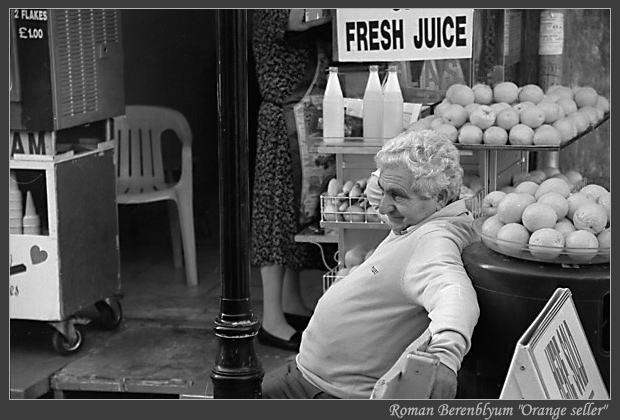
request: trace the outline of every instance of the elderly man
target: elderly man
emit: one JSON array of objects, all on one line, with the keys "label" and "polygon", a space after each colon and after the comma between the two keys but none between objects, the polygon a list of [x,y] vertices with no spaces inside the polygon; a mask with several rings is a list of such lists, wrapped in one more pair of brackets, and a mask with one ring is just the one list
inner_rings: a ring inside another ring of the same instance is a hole
[{"label": "elderly man", "polygon": [[392,230],[367,260],[353,272],[329,288],[319,300],[309,324],[303,335],[299,353],[293,362],[266,375],[263,384],[263,398],[369,398],[377,380],[388,371],[410,344],[428,329],[431,336],[426,352],[439,356],[440,364],[430,398],[455,398],[457,384],[457,373],[471,343],[471,336],[480,314],[475,292],[462,263],[461,254],[464,248],[478,239],[472,227],[472,217],[463,200],[458,200],[463,174],[457,149],[448,138],[435,131],[404,132],[386,143],[375,158],[379,175],[367,195],[379,198],[378,211],[387,218]]}]

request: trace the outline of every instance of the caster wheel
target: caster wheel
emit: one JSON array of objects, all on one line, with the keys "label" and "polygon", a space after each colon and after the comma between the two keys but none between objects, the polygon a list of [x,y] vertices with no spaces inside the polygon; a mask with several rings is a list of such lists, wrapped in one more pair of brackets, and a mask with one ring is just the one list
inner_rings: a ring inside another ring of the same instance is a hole
[{"label": "caster wheel", "polygon": [[83,344],[84,340],[82,333],[77,329],[75,329],[76,339],[75,343],[71,344],[68,339],[68,338],[58,331],[54,331],[52,339],[52,344],[54,349],[58,354],[63,355],[68,355],[76,353],[80,349]]},{"label": "caster wheel", "polygon": [[100,318],[96,324],[105,330],[113,330],[117,328],[120,324],[122,320],[122,308],[120,302],[116,299],[112,298],[109,298],[99,301],[95,304],[96,309],[100,312]]}]

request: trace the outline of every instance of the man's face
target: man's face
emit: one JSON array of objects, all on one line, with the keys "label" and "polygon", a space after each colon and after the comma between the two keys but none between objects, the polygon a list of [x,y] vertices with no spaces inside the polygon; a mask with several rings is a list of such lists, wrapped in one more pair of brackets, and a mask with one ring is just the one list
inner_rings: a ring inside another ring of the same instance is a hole
[{"label": "man's face", "polygon": [[390,226],[394,232],[399,233],[411,226],[419,223],[438,210],[438,201],[435,199],[425,199],[414,192],[412,188],[412,176],[407,169],[385,169],[381,171],[378,183],[383,193],[379,208],[379,212],[388,216]]}]

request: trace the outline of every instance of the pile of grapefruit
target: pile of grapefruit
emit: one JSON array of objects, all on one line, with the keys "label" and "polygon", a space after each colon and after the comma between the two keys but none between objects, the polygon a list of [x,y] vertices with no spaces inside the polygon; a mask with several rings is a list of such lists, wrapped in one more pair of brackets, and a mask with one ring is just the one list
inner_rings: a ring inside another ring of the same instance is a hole
[{"label": "pile of grapefruit", "polygon": [[524,250],[536,260],[559,262],[587,263],[609,261],[611,241],[611,193],[603,186],[591,183],[576,189],[561,177],[549,177],[538,184],[531,181],[522,181],[510,192],[498,190],[488,193],[483,200],[482,207],[484,218],[479,221],[479,232],[484,242],[492,248],[509,255],[520,256]]},{"label": "pile of grapefruit", "polygon": [[412,123],[407,130],[417,130],[432,129],[443,133],[455,143],[468,144],[535,146],[557,146],[572,139],[599,123],[610,109],[609,100],[590,86],[578,86],[572,87],[553,85],[545,91],[538,85],[530,84],[519,86],[512,82],[506,81],[492,86],[480,83],[470,87],[464,84],[453,84],[447,89],[445,99],[434,107],[433,114]]}]

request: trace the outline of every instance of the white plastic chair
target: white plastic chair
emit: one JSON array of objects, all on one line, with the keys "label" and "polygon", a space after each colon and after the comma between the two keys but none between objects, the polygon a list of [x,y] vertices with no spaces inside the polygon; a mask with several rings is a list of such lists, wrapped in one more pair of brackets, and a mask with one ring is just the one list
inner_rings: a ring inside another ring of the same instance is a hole
[{"label": "white plastic chair", "polygon": [[[176,202],[176,209],[170,202],[168,207],[173,246],[175,267],[182,267],[184,260],[187,284],[195,287],[198,283],[193,208],[192,179],[192,134],[188,122],[181,113],[164,107],[131,105],[126,107],[126,114],[114,119],[115,159],[117,174],[117,204],[139,204],[170,200]],[[171,129],[178,137],[182,143],[181,154],[181,173],[178,182],[166,182],[165,178],[161,142],[162,133]]]}]

